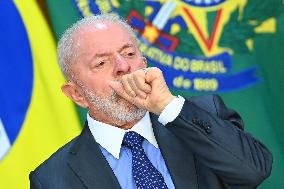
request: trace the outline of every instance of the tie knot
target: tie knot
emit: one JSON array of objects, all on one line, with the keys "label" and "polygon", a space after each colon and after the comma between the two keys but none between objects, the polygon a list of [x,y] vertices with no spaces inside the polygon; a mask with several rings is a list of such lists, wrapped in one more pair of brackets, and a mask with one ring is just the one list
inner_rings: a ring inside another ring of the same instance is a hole
[{"label": "tie knot", "polygon": [[129,148],[133,148],[132,147],[137,145],[141,145],[144,138],[140,135],[137,133],[133,131],[132,131],[125,133],[123,140],[123,143],[122,144]]}]

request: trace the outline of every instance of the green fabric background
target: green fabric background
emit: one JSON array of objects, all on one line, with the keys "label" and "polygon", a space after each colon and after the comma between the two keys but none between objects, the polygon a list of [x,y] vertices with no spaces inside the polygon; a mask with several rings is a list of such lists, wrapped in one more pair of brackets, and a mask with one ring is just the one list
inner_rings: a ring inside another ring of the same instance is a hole
[{"label": "green fabric background", "polygon": [[[233,56],[233,61],[239,64],[233,64],[235,70],[240,70],[247,67],[247,62],[258,66],[258,74],[263,80],[263,81],[249,88],[231,92],[220,94],[228,106],[238,111],[242,117],[245,123],[245,129],[263,142],[273,152],[274,160],[272,174],[259,188],[264,189],[281,189],[284,185],[283,172],[284,174],[284,125],[284,65],[284,11],[277,18],[277,32],[273,35],[263,35],[259,36],[254,39],[255,47],[253,54],[241,55],[237,55]],[[54,33],[57,40],[66,28],[79,19],[78,12],[72,0],[47,0],[48,11]],[[86,111],[78,108],[82,124],[85,120]],[[172,91],[176,94],[180,94],[187,97],[203,93],[184,93],[177,91]]]}]

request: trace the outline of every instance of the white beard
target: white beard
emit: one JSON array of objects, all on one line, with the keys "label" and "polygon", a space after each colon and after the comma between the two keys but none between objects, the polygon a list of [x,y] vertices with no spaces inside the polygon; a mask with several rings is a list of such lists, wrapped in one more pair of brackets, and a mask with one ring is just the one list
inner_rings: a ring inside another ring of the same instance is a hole
[{"label": "white beard", "polygon": [[126,123],[141,119],[145,114],[146,110],[139,108],[133,104],[127,101],[121,97],[113,90],[111,95],[109,96],[101,96],[91,91],[85,87],[83,86],[82,88],[84,93],[86,97],[92,104],[95,109],[104,114],[111,120],[115,123]]}]

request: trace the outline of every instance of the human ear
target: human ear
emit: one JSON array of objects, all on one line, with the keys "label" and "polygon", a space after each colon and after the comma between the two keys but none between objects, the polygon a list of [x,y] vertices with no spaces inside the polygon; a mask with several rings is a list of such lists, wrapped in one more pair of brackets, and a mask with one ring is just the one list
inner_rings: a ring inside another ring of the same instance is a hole
[{"label": "human ear", "polygon": [[147,61],[146,57],[143,56],[142,59],[143,63],[146,69],[147,65]]},{"label": "human ear", "polygon": [[79,91],[77,84],[76,86],[73,82],[70,82],[63,84],[61,88],[62,92],[74,102],[78,105],[84,108],[88,108],[88,103],[85,98],[81,91],[80,89]]}]

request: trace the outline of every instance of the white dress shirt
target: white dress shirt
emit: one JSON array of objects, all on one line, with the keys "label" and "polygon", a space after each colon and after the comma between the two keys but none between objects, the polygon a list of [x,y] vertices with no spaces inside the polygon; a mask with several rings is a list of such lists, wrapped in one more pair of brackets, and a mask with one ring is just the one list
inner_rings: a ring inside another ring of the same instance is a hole
[{"label": "white dress shirt", "polygon": [[[142,145],[146,154],[150,161],[153,165],[162,175],[168,187],[172,189],[175,188],[161,153],[153,131],[152,125],[150,117],[149,112],[146,112],[145,116],[129,130],[125,130],[108,124],[103,123],[92,118],[87,114],[88,125],[92,134],[96,141],[100,146],[102,152],[109,164],[117,178],[122,188],[129,189],[135,189],[135,183],[132,177],[132,156],[131,151],[127,148],[122,146],[122,141],[125,133],[129,131],[134,131],[136,132],[145,138]],[[178,97],[173,99],[165,108],[159,116],[158,121],[164,125],[172,121],[177,117],[181,110],[184,103],[184,98]]]}]

